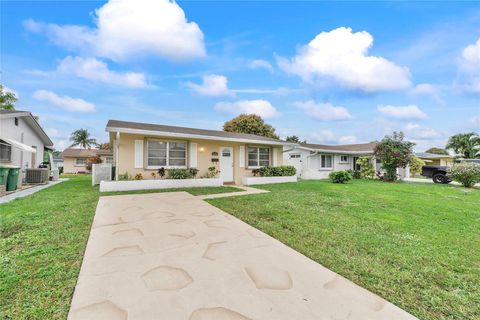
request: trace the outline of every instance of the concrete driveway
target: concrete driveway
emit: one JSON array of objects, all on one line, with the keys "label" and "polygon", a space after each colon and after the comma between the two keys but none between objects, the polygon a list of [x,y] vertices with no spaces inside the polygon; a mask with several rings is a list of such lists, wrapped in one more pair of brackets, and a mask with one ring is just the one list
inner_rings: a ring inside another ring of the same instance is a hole
[{"label": "concrete driveway", "polygon": [[417,319],[399,308],[327,269],[274,239],[198,198],[184,192],[100,197],[68,319],[102,319],[225,320],[268,319],[277,320],[340,319]]}]

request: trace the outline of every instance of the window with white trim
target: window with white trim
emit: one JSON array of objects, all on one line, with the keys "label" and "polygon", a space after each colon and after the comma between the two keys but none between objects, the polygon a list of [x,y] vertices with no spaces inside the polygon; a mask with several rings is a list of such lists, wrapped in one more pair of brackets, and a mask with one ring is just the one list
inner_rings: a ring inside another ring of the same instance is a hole
[{"label": "window with white trim", "polygon": [[270,148],[266,147],[248,147],[248,167],[258,167],[269,166],[270,164]]},{"label": "window with white trim", "polygon": [[340,162],[343,163],[348,163],[349,161],[349,156],[347,155],[341,155],[340,158]]},{"label": "window with white trim", "polygon": [[186,153],[187,143],[185,142],[164,141],[154,140],[147,140],[147,168],[174,167],[186,167]]},{"label": "window with white trim", "polygon": [[85,158],[76,158],[75,163],[75,165],[80,166],[82,166],[86,164],[86,160],[88,159]]},{"label": "window with white trim", "polygon": [[108,156],[106,157],[105,158],[105,163],[108,164],[113,164],[113,157]]},{"label": "window with white trim", "polygon": [[332,169],[333,167],[333,156],[331,155],[321,155],[320,160],[321,160],[320,164],[320,168],[323,169]]},{"label": "window with white trim", "polygon": [[12,148],[10,144],[0,142],[0,162],[11,162],[11,148]]}]

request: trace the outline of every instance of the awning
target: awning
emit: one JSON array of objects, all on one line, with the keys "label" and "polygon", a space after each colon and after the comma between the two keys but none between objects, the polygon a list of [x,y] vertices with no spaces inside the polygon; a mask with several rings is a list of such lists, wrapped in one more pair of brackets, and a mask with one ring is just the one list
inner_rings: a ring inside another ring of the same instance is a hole
[{"label": "awning", "polygon": [[31,153],[35,153],[37,152],[36,149],[24,144],[14,140],[6,138],[1,138],[0,140],[1,140],[11,145],[12,146]]}]

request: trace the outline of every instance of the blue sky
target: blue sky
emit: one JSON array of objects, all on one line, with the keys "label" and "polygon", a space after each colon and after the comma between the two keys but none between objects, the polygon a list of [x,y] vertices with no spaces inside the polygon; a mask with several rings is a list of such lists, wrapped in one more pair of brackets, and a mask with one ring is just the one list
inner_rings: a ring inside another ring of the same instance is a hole
[{"label": "blue sky", "polygon": [[404,130],[408,139],[417,143],[416,150],[422,151],[431,146],[443,146],[450,135],[461,132],[480,131],[480,5],[476,2],[273,2],[182,1],[174,3],[163,0],[121,1],[112,2],[82,1],[3,1],[1,15],[1,83],[19,95],[18,109],[30,110],[37,116],[60,150],[67,146],[70,132],[80,127],[87,128],[100,142],[107,139],[104,129],[108,119],[115,119],[214,129],[221,129],[222,124],[241,112],[253,112],[261,115],[276,128],[281,137],[294,134],[310,142],[330,144],[366,142],[379,139],[395,130]]}]

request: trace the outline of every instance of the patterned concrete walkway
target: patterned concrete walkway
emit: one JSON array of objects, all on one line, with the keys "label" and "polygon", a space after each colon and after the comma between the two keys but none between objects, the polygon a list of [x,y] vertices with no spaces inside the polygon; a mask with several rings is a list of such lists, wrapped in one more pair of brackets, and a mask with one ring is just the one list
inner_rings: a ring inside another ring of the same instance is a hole
[{"label": "patterned concrete walkway", "polygon": [[209,199],[220,198],[238,196],[250,195],[254,194],[267,193],[271,191],[259,189],[251,187],[235,185],[235,187],[243,190],[245,191],[231,192],[227,193],[211,194],[197,196],[198,198],[203,199]]},{"label": "patterned concrete walkway", "polygon": [[200,199],[184,192],[100,197],[68,318],[72,320],[84,319],[137,320],[163,319],[170,320],[280,320],[341,319],[372,320],[381,319],[410,320],[415,318],[392,304],[347,280],[256,229],[212,206]]}]

